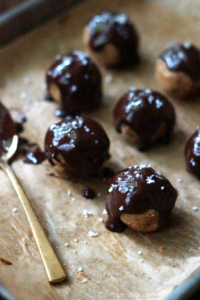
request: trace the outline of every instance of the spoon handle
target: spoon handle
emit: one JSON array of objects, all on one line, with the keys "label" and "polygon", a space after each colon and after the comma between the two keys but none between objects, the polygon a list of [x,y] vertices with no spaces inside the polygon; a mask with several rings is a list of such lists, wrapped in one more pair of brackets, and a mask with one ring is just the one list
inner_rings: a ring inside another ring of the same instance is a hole
[{"label": "spoon handle", "polygon": [[62,281],[66,278],[66,274],[59,261],[53,249],[42,228],[37,218],[23,189],[10,165],[5,162],[2,167],[5,171],[9,177],[20,199],[26,213],[28,219],[35,239],[42,259],[44,264],[48,279],[51,284],[57,283]]}]

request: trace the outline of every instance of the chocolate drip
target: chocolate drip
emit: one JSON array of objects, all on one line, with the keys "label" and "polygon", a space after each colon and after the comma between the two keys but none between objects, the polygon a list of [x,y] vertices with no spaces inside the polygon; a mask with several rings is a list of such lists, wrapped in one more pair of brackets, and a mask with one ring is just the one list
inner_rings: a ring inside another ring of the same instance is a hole
[{"label": "chocolate drip", "polygon": [[[60,99],[58,100],[61,107],[59,111],[56,111],[56,116],[63,117],[69,114],[76,114],[83,111],[87,111],[94,108],[98,107],[101,101],[102,97],[102,90],[101,75],[98,69],[88,56],[88,55],[80,51],[75,51],[63,56],[59,56],[56,60],[51,66],[47,72],[46,76],[47,88],[50,94],[51,85],[52,84],[58,88],[60,93]],[[51,94],[50,97],[54,97]]]},{"label": "chocolate drip", "polygon": [[182,72],[186,74],[193,80],[199,80],[200,78],[200,50],[194,46],[189,43],[185,42],[184,44],[180,44],[174,45],[171,46],[162,53],[159,57],[162,60],[167,64],[168,69],[172,70],[170,71],[175,71]]},{"label": "chocolate drip", "polygon": [[83,192],[83,194],[82,194],[84,198],[88,199],[92,199],[95,198],[96,194],[94,190],[88,187],[87,186]]},{"label": "chocolate drip", "polygon": [[94,51],[99,52],[103,50],[106,45],[110,44],[114,45],[119,52],[120,56],[120,65],[123,66],[129,65],[133,63],[138,63],[138,50],[139,38],[136,30],[134,26],[127,16],[123,14],[113,12],[103,11],[100,15],[96,15],[87,25],[90,35],[90,46]]},{"label": "chocolate drip", "polygon": [[22,160],[24,163],[33,164],[41,164],[46,158],[46,157],[45,153],[41,151],[40,147],[36,144],[35,143],[33,144],[27,145],[26,147],[22,149],[22,151],[23,155]]},{"label": "chocolate drip", "polygon": [[72,119],[65,119],[60,122],[56,124],[52,124],[48,130],[46,135],[45,142],[45,148],[46,154],[48,159],[52,160],[61,164],[68,172],[80,177],[86,177],[95,175],[99,170],[103,163],[108,157],[108,152],[110,143],[108,137],[103,129],[99,123],[89,118],[85,118],[77,117]]},{"label": "chocolate drip", "polygon": [[[139,90],[132,88],[129,92],[122,96],[120,100],[117,103],[114,110],[114,117],[115,127],[118,132],[121,132],[121,128],[123,124],[128,125],[131,130],[136,133],[139,138],[139,143],[138,148],[142,151],[148,149],[153,142],[161,142],[168,143],[170,140],[170,136],[174,126],[175,122],[175,112],[173,107],[171,103],[163,96],[160,93],[149,90]],[[163,133],[159,138],[155,138],[155,135],[161,124],[165,129]]]},{"label": "chocolate drip", "polygon": [[186,166],[188,171],[194,174],[200,179],[200,128],[198,128],[190,138],[187,142],[185,147],[185,151],[184,151],[186,162]]},{"label": "chocolate drip", "polygon": [[10,115],[8,111],[3,105],[0,101],[0,156],[1,156],[8,151],[12,141],[13,136],[17,134],[16,126]]},{"label": "chocolate drip", "polygon": [[105,225],[108,230],[116,232],[123,232],[127,226],[121,221],[120,216],[124,214],[141,214],[151,209],[154,209],[162,215],[161,219],[162,223],[164,218],[166,218],[168,222],[169,215],[174,206],[177,196],[177,192],[168,180],[158,172],[155,172],[151,167],[143,165],[130,167],[115,174],[110,187],[106,196],[106,209],[108,213],[108,218]]}]

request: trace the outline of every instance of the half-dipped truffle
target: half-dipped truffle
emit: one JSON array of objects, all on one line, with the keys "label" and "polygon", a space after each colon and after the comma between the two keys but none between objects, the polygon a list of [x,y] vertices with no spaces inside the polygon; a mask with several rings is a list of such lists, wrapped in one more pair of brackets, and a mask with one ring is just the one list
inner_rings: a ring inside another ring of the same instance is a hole
[{"label": "half-dipped truffle", "polygon": [[186,167],[188,171],[192,173],[200,179],[200,127],[198,127],[198,128],[194,133],[189,139],[186,144],[184,153],[185,155],[186,163]]},{"label": "half-dipped truffle", "polygon": [[100,14],[95,16],[89,21],[84,30],[84,43],[87,50],[92,58],[99,64],[107,67],[128,66],[134,63],[138,63],[138,49],[139,39],[138,34],[133,24],[128,18],[125,14],[105,11]]},{"label": "half-dipped truffle", "polygon": [[110,187],[106,196],[106,209],[108,214],[108,218],[105,224],[105,226],[108,230],[116,232],[121,232],[125,230],[127,226],[137,231],[149,232],[154,231],[168,224],[170,218],[170,214],[175,204],[177,196],[177,192],[168,180],[158,172],[157,172],[149,166],[143,165],[130,167],[119,172],[114,176]]},{"label": "half-dipped truffle", "polygon": [[101,102],[102,98],[102,81],[100,72],[97,67],[89,57],[84,52],[78,51],[74,51],[66,55],[62,56],[58,55],[54,63],[50,67],[47,72],[46,77],[47,89],[50,97],[58,103],[60,107],[55,113],[58,116],[63,117],[67,115],[72,115],[98,107]]},{"label": "half-dipped truffle", "polygon": [[96,174],[109,156],[109,148],[110,142],[104,130],[101,125],[92,119],[88,118],[77,117],[72,119],[65,119],[58,123],[50,126],[46,134],[45,141],[45,149],[47,157],[50,161],[57,164],[58,163],[70,174],[80,177],[88,177]]},{"label": "half-dipped truffle", "polygon": [[127,138],[127,139],[136,144],[139,150],[143,151],[149,148],[153,143],[157,142],[161,142],[166,143],[170,141],[170,137],[175,123],[175,111],[172,105],[168,100],[168,99],[159,93],[148,89],[144,90],[137,89],[131,88],[127,93],[123,95],[117,103],[114,109],[114,119],[115,127],[118,132],[123,132]]},{"label": "half-dipped truffle", "polygon": [[188,97],[196,92],[200,87],[200,50],[196,47],[187,42],[184,43],[172,45],[162,52],[159,56],[156,63],[156,77],[159,83],[164,90],[173,96],[180,98],[184,98]]}]

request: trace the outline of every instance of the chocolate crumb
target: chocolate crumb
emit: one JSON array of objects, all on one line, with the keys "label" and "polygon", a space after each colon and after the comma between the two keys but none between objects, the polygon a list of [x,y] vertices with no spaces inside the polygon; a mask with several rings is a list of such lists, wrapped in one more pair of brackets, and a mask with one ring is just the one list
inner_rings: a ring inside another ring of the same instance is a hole
[{"label": "chocolate crumb", "polygon": [[82,196],[87,199],[94,199],[96,195],[95,191],[92,189],[88,187],[87,186],[83,192]]},{"label": "chocolate crumb", "polygon": [[0,262],[5,265],[12,265],[12,262],[9,261],[5,259],[1,258],[0,257]]}]

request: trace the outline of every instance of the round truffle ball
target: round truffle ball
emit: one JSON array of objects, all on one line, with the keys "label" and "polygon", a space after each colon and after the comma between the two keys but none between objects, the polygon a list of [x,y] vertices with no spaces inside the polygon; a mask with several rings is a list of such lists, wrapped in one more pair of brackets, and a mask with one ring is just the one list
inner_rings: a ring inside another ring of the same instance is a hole
[{"label": "round truffle ball", "polygon": [[132,142],[137,145],[138,149],[141,151],[147,150],[153,143],[157,142],[168,143],[175,123],[175,111],[172,105],[168,100],[168,99],[159,93],[148,89],[144,90],[137,89],[131,88],[127,93],[123,95],[117,103],[114,109],[114,119],[115,127],[118,132],[123,132],[128,140]]},{"label": "round truffle ball", "polygon": [[60,107],[60,109],[56,111],[55,115],[62,117],[68,115],[72,115],[98,107],[101,102],[102,98],[102,80],[101,75],[97,67],[89,57],[84,52],[78,51],[74,51],[64,56],[57,56],[56,60],[50,67],[47,72],[46,77],[47,89],[50,97],[58,103]]},{"label": "round truffle ball", "polygon": [[128,18],[125,14],[113,12],[104,11],[99,15],[94,16],[87,24],[84,30],[84,44],[86,48],[90,55],[97,63],[106,67],[119,67],[117,66],[125,67],[138,62],[138,49],[139,39],[138,34],[132,22]]},{"label": "round truffle ball", "polygon": [[114,176],[110,187],[106,196],[106,209],[108,214],[108,218],[105,224],[105,226],[108,230],[116,232],[121,232],[125,230],[127,226],[137,231],[149,232],[154,231],[168,224],[170,218],[170,214],[175,204],[177,196],[177,192],[168,180],[158,172],[157,172],[149,166],[143,165],[130,167],[119,172]]},{"label": "round truffle ball", "polygon": [[185,151],[184,151],[186,162],[186,166],[188,171],[194,174],[199,180],[200,178],[200,127],[197,128],[197,129],[191,137],[190,137],[185,146]]},{"label": "round truffle ball", "polygon": [[92,119],[88,118],[77,117],[72,119],[64,119],[60,122],[56,124],[52,124],[47,131],[45,139],[45,151],[48,159],[54,163],[58,163],[70,174],[80,177],[87,177],[95,175],[99,171],[105,160],[109,158],[109,148],[110,142],[104,130],[101,125]]},{"label": "round truffle ball", "polygon": [[176,44],[171,46],[161,53],[157,60],[156,65],[156,77],[159,83],[164,90],[173,96],[179,98],[186,98],[195,93],[200,87],[200,50],[196,47],[187,42],[181,44]]}]

